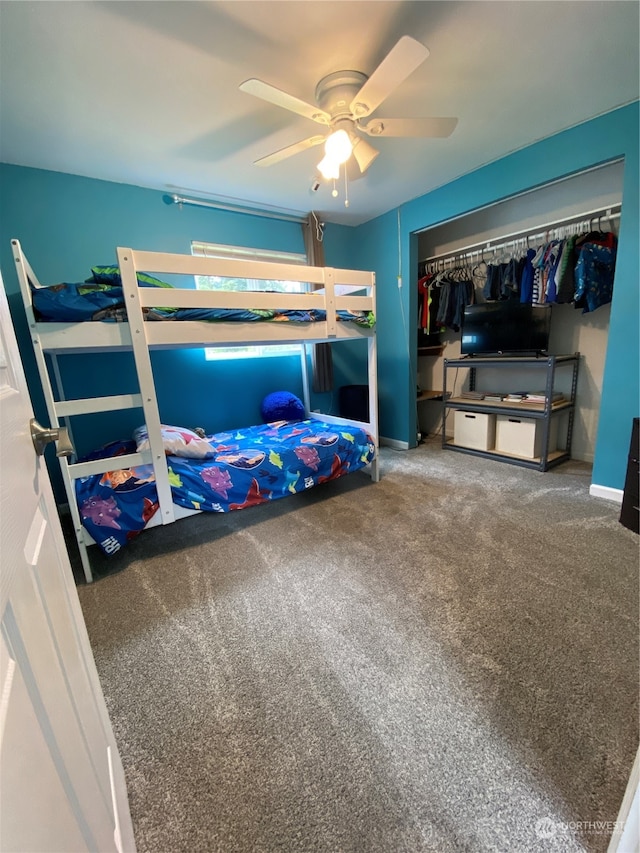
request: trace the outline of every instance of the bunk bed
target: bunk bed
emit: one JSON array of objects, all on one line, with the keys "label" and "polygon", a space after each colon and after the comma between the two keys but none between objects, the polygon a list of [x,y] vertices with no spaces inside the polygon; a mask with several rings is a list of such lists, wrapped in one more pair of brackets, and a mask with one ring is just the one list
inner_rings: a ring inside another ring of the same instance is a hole
[{"label": "bunk bed", "polygon": [[[52,431],[66,429],[72,441],[72,419],[79,415],[138,408],[143,409],[145,440],[120,439],[80,461],[70,450],[58,447],[62,474],[86,580],[93,580],[88,547],[98,542],[106,553],[120,548],[122,537],[95,538],[96,530],[120,531],[124,510],[113,504],[105,489],[136,491],[138,530],[170,522],[201,511],[224,512],[248,507],[295,493],[364,467],[378,481],[377,377],[375,325],[375,277],[373,272],[233,259],[221,259],[117,248],[117,267],[109,268],[115,286],[96,290],[116,297],[117,322],[109,310],[83,322],[84,306],[65,317],[65,305],[55,300],[63,290],[72,290],[72,300],[93,292],[90,285],[41,285],[17,239],[11,246]],[[201,438],[205,451],[193,459],[174,455],[158,406],[150,353],[153,349],[282,344],[300,343],[304,409],[296,418],[245,427]],[[366,339],[369,405],[367,421],[355,421],[311,411],[308,347],[317,343]],[[139,393],[66,400],[57,358],[60,354],[106,353],[132,351]],[[301,293],[194,290],[194,276],[309,282],[309,291]],[[57,307],[48,319],[42,308],[52,297]],[[179,278],[180,285],[169,285],[154,276]]]}]

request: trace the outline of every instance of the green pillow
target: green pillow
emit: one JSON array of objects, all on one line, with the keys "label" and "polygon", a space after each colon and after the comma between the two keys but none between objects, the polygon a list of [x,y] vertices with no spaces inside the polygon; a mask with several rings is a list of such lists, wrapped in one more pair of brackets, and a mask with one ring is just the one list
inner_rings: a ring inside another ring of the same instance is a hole
[{"label": "green pillow", "polygon": [[[98,283],[109,284],[113,286],[122,286],[122,284],[119,267],[115,266],[96,266],[91,268],[93,280]],[[143,272],[137,272],[137,278],[140,286],[150,286],[168,288],[173,286]]]}]

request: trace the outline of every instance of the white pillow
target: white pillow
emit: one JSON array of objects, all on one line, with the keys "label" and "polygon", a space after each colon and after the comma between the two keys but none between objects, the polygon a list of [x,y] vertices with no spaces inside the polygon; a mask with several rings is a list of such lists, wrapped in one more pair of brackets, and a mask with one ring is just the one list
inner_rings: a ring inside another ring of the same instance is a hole
[{"label": "white pillow", "polygon": [[[204,459],[213,457],[215,452],[211,445],[192,430],[182,427],[161,424],[161,432],[166,455],[173,455],[186,458]],[[146,424],[134,429],[133,438],[136,442],[138,452],[148,450],[150,446]]]}]

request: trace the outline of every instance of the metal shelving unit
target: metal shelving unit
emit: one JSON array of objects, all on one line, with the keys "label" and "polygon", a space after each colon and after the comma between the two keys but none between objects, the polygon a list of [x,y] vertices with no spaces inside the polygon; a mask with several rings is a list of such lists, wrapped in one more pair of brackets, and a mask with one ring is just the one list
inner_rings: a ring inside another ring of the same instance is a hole
[{"label": "metal shelving unit", "polygon": [[[444,360],[443,373],[443,425],[442,436],[443,448],[496,460],[541,471],[545,471],[570,458],[580,353],[566,355],[509,357],[504,356],[488,357],[469,357]],[[541,456],[530,458],[496,450],[479,450],[455,444],[453,439],[447,438],[445,429],[447,414],[456,410],[480,413],[509,415],[542,421]],[[517,368],[544,374],[545,401],[540,403],[526,402],[489,402],[451,396],[447,390],[449,370],[460,368],[469,369],[469,391],[476,391],[477,373],[484,368],[498,369]],[[551,419],[563,412],[567,413],[567,430],[563,449],[549,451],[549,443]],[[569,397],[556,403],[552,401],[557,371],[563,369],[571,370],[571,388]]]}]

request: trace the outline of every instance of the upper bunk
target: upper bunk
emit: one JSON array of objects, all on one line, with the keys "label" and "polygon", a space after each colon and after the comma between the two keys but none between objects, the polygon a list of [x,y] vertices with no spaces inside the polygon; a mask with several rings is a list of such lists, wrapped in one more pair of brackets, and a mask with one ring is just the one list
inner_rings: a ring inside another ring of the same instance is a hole
[{"label": "upper bunk", "polygon": [[[112,320],[44,322],[34,305],[34,292],[45,288],[34,272],[18,240],[13,239],[12,247],[28,322],[43,351],[51,353],[96,352],[134,349],[141,338],[150,349],[261,344],[311,343],[372,338],[375,334],[375,276],[374,272],[269,262],[201,257],[171,253],[140,251],[121,247],[117,248],[118,274],[124,305],[121,323]],[[299,293],[266,291],[195,290],[195,276],[307,283],[308,291]],[[149,276],[168,276],[179,279],[178,285],[148,286]],[[196,312],[199,318],[203,312],[210,313],[214,320],[190,319]],[[251,320],[242,319],[250,314]]]}]

